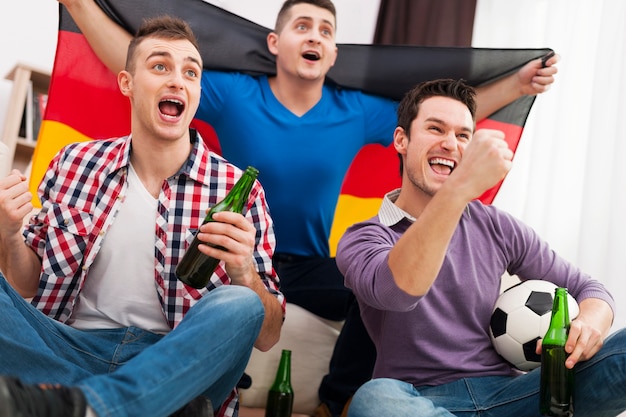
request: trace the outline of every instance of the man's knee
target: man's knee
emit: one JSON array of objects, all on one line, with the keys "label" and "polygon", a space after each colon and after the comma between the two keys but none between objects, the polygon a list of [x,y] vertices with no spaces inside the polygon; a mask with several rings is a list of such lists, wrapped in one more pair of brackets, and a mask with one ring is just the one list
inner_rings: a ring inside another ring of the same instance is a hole
[{"label": "man's knee", "polygon": [[352,399],[348,411],[348,417],[379,417],[381,408],[386,410],[388,406],[384,404],[386,398],[395,385],[396,381],[392,379],[382,378],[370,380],[364,384],[357,390]]},{"label": "man's knee", "polygon": [[189,311],[185,319],[192,319],[193,316],[204,319],[209,316],[213,321],[217,318],[229,322],[233,326],[244,326],[249,325],[260,328],[265,315],[264,307],[258,295],[251,289],[243,286],[225,285],[214,289],[208,294],[203,297]]}]

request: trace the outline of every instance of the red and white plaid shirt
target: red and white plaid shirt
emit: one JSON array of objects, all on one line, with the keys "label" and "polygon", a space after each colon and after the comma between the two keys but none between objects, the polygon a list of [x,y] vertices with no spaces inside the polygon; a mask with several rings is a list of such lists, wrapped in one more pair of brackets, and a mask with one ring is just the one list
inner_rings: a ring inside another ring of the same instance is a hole
[{"label": "red and white plaid shirt", "polygon": [[[39,187],[42,210],[30,220],[24,231],[25,240],[43,261],[38,293],[33,299],[32,304],[49,316],[63,322],[70,317],[74,304],[115,216],[124,200],[128,188],[127,175],[132,141],[131,136],[109,140],[97,140],[69,145],[60,151],[52,161]],[[154,277],[164,313],[171,328],[175,328],[192,305],[211,289],[230,283],[230,279],[220,264],[207,287],[199,290],[186,286],[175,277],[175,268],[202,222],[208,209],[223,198],[241,176],[242,171],[207,149],[199,135],[192,131],[193,148],[187,161],[177,174],[164,181],[158,199],[158,207],[155,222],[155,262]],[[278,279],[271,262],[275,244],[275,236],[263,188],[257,180],[250,194],[245,214],[252,222],[257,230],[254,257],[260,275],[269,292],[276,296],[285,311],[285,300],[278,286]],[[229,404],[221,409],[220,415],[232,415],[236,406],[236,395],[232,395]]]}]

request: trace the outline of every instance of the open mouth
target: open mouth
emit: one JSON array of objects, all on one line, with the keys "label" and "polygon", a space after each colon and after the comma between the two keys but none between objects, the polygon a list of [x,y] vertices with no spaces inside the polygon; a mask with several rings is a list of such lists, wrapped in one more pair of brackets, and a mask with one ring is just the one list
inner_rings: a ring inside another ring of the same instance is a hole
[{"label": "open mouth", "polygon": [[317,52],[311,51],[307,51],[302,55],[305,59],[313,61],[318,61],[320,58],[319,54]]},{"label": "open mouth", "polygon": [[159,109],[161,113],[165,116],[172,118],[176,118],[180,116],[184,109],[184,105],[182,101],[173,99],[163,99],[159,104]]},{"label": "open mouth", "polygon": [[428,161],[430,165],[436,173],[444,175],[449,175],[454,169],[456,165],[454,161],[442,158],[433,158]]}]

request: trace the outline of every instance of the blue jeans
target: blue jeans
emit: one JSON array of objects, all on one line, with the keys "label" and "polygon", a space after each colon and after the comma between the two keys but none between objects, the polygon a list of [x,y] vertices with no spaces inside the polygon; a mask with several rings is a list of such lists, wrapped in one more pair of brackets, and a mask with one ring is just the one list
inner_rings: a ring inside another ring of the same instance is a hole
[{"label": "blue jeans", "polygon": [[[493,376],[466,378],[438,386],[417,387],[402,381],[384,378],[371,380],[361,387],[354,396],[349,409],[348,417],[438,417],[449,416],[512,417],[539,416],[539,394],[540,368],[519,376]],[[602,349],[590,360],[579,363],[576,367],[574,409],[576,417],[614,417],[626,409],[626,330],[621,330],[607,338]]]},{"label": "blue jeans", "polygon": [[216,409],[226,399],[241,376],[248,361],[264,317],[264,308],[257,295],[249,288],[237,286],[222,286],[212,291],[191,308],[176,329],[164,336],[133,327],[90,331],[78,330],[47,317],[17,294],[0,273],[0,374],[17,376],[26,383],[46,382],[79,387],[98,416],[168,416],[194,398],[202,394],[208,397]]}]

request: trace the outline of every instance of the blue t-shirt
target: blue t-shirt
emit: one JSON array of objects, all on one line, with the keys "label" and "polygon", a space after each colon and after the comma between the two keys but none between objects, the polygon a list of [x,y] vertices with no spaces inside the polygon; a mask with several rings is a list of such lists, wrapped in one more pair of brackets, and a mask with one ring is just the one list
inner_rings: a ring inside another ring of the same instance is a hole
[{"label": "blue t-shirt", "polygon": [[202,97],[196,117],[211,124],[218,136],[224,158],[243,169],[250,164],[259,170],[259,180],[263,184],[274,223],[277,242],[277,252],[308,256],[329,256],[329,237],[338,198],[345,175],[354,157],[364,145],[376,143],[386,146],[391,143],[396,123],[397,102],[354,90],[341,89],[330,85],[324,86],[321,100],[303,116],[296,116],[278,101],[271,90],[267,76],[255,77],[239,73],[204,71],[202,77]]}]

